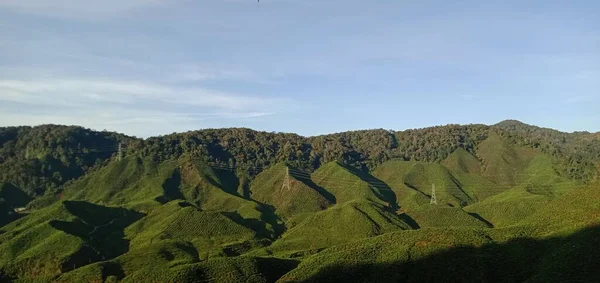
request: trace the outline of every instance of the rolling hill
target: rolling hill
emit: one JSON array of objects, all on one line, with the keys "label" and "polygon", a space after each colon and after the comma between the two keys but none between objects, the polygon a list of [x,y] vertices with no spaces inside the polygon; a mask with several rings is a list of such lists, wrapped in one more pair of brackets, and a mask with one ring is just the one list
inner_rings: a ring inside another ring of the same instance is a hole
[{"label": "rolling hill", "polygon": [[[564,133],[507,120],[496,125],[452,125],[402,131],[375,130],[355,131],[312,137],[239,129],[210,129],[143,139],[73,127],[56,126],[0,128],[0,282],[366,282],[466,282],[599,282],[600,258],[592,251],[600,250],[600,190],[598,174],[600,167],[600,140],[590,133]],[[119,154],[114,145],[120,142],[123,148]],[[431,204],[434,185],[437,203]]]}]

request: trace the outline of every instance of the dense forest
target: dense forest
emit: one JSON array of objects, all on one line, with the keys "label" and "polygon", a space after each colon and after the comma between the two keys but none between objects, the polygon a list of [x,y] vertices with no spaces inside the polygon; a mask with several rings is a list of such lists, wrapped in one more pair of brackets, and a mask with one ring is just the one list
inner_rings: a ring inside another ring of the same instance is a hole
[{"label": "dense forest", "polygon": [[32,196],[42,195],[47,191],[55,192],[68,181],[75,179],[103,164],[109,159],[117,155],[119,144],[122,144],[123,155],[138,154],[162,161],[180,157],[185,154],[221,166],[241,169],[248,168],[265,168],[283,160],[296,167],[312,171],[331,161],[337,161],[367,171],[390,159],[439,162],[460,147],[474,154],[478,144],[492,132],[499,134],[510,143],[539,149],[543,152],[564,160],[568,177],[585,182],[597,177],[600,157],[600,137],[586,132],[566,133],[508,120],[492,126],[474,124],[470,125],[450,125],[400,131],[378,129],[346,132],[312,137],[304,137],[294,134],[256,131],[244,128],[208,129],[141,139],[104,131],[100,132],[73,126],[46,125],[35,127],[0,127],[0,181],[15,185]]}]

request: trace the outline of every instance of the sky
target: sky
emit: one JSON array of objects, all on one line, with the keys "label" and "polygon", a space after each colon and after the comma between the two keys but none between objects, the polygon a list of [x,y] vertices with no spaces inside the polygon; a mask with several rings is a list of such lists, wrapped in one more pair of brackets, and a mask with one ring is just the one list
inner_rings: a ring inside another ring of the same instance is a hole
[{"label": "sky", "polygon": [[116,131],[140,137],[146,137],[206,128],[247,127],[259,130],[315,135],[350,130],[379,128],[397,130],[449,124],[496,123],[506,119],[515,119],[531,124],[567,131],[600,132],[600,1],[533,1],[275,0],[54,0],[0,0],[0,126],[52,124],[80,125],[91,129]]}]

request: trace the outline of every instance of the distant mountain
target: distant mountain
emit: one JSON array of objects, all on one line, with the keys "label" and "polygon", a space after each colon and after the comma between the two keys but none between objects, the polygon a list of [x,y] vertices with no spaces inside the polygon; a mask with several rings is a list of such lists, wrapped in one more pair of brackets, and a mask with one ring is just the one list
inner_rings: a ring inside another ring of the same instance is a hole
[{"label": "distant mountain", "polygon": [[509,120],[493,125],[451,125],[403,131],[367,130],[308,137],[293,134],[260,132],[241,128],[202,130],[145,139],[75,127],[53,126],[0,128],[0,281],[83,282],[107,281],[142,282],[240,282],[291,282],[502,281],[561,282],[599,280],[600,254],[586,252],[600,249],[599,207],[600,137],[589,133],[565,133]]}]

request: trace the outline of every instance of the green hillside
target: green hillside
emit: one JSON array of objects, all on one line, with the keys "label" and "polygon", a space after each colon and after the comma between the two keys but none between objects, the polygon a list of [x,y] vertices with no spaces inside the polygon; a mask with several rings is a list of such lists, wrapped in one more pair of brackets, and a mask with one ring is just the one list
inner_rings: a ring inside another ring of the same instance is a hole
[{"label": "green hillside", "polygon": [[477,215],[470,215],[461,208],[457,207],[450,207],[434,205],[430,205],[429,207],[424,207],[420,209],[408,212],[407,215],[415,221],[420,228],[445,227],[462,227],[483,228],[487,228],[491,226],[486,220],[481,218]]},{"label": "green hillside", "polygon": [[318,191],[325,191],[321,188],[317,188],[307,175],[297,169],[288,167],[281,162],[258,175],[251,185],[251,198],[261,203],[267,204],[276,208],[275,212],[283,218],[288,219],[297,215],[320,211],[326,208],[331,204],[329,200]]},{"label": "green hillside", "polygon": [[438,204],[456,207],[463,206],[473,202],[472,196],[462,188],[458,180],[442,164],[393,160],[384,163],[377,168],[372,174],[377,177],[389,185],[396,194],[400,206],[406,210],[413,210],[425,205],[429,204],[433,186],[435,187]]},{"label": "green hillside", "polygon": [[128,227],[125,231],[127,238],[130,239],[130,248],[135,249],[140,249],[147,245],[163,241],[171,241],[178,240],[192,243],[197,251],[203,258],[207,258],[211,253],[218,253],[222,251],[218,248],[228,243],[240,242],[252,240],[256,237],[256,232],[226,217],[224,213],[203,211],[185,202],[175,200],[156,209],[151,213],[139,221]]},{"label": "green hillside", "polygon": [[337,205],[324,211],[319,212],[306,218],[286,233],[270,247],[268,249],[273,252],[284,252],[288,254],[292,252],[298,252],[308,250],[316,250],[332,246],[403,229],[410,229],[410,226],[394,213],[389,211],[383,205],[364,200],[360,201],[353,201]]},{"label": "green hillside", "polygon": [[126,226],[140,219],[142,215],[138,213],[120,208],[112,208],[95,205],[84,202],[65,201],[57,203],[47,208],[37,211],[2,228],[0,236],[0,267],[7,275],[23,278],[51,278],[59,274],[90,263],[96,261],[114,257],[124,252],[128,249],[123,230]]},{"label": "green hillside", "polygon": [[458,148],[447,158],[440,163],[447,168],[458,182],[462,189],[470,195],[475,202],[481,201],[489,197],[502,192],[506,188],[501,185],[495,183],[491,180],[486,179],[482,174],[482,163],[473,155],[462,148]]},{"label": "green hillside", "polygon": [[[594,282],[600,279],[600,274],[595,271],[600,267],[600,258],[598,254],[586,252],[582,249],[595,249],[600,247],[598,226],[579,231],[567,237],[553,237],[545,239],[522,238],[503,243],[495,243],[484,231],[467,229],[436,229],[396,232],[350,244],[334,247],[306,259],[296,268],[281,278],[278,282],[453,282],[566,282]],[[585,256],[579,259],[564,257],[579,253]]]},{"label": "green hillside", "polygon": [[478,145],[477,151],[477,155],[482,161],[482,175],[487,179],[503,187],[508,188],[518,184],[523,175],[523,171],[539,152],[534,149],[516,146],[509,146],[506,141],[502,139],[499,135],[492,133],[489,137]]},{"label": "green hillside", "polygon": [[[600,250],[600,188],[597,182],[600,165],[600,140],[590,133],[563,133],[507,120],[497,125],[451,125],[404,131],[372,130],[347,132],[306,138],[293,134],[260,132],[247,129],[210,129],[142,139],[72,127],[55,126],[0,128],[0,282],[460,282],[600,282],[600,256],[592,251]],[[122,155],[117,156],[113,145],[122,143]],[[430,204],[434,185],[437,204]],[[103,146],[110,148],[105,153],[92,151]]]},{"label": "green hillside", "polygon": [[335,198],[335,203],[340,204],[354,200],[358,200],[363,199],[375,202],[382,203],[386,202],[390,203],[396,201],[391,199],[381,199],[377,196],[381,194],[376,187],[372,186],[367,182],[361,178],[361,173],[354,169],[338,162],[330,162],[321,167],[311,175],[311,177],[315,184],[324,189]]}]

